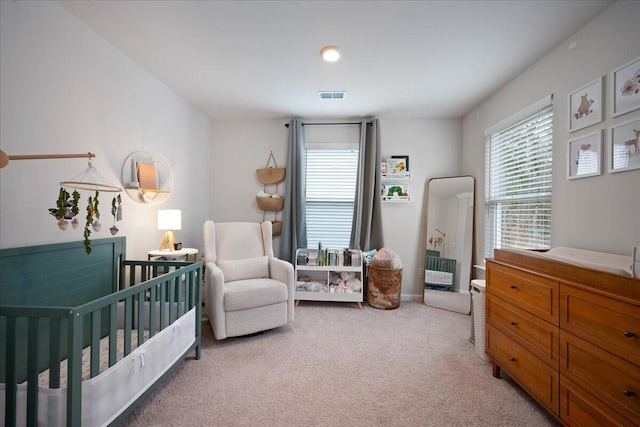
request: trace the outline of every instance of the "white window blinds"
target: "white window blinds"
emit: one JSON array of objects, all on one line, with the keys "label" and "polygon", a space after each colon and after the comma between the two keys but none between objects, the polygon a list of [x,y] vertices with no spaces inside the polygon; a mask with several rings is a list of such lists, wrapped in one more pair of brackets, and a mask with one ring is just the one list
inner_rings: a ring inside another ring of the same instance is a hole
[{"label": "white window blinds", "polygon": [[553,106],[549,104],[534,113],[498,130],[493,131],[486,139],[485,164],[485,258],[493,258],[493,249],[506,247],[534,249],[548,248],[550,244],[551,220],[553,118]]},{"label": "white window blinds", "polygon": [[358,149],[318,148],[306,148],[306,210],[307,248],[317,248],[318,242],[322,242],[323,247],[332,248],[345,248],[349,247],[352,225],[358,162]]}]

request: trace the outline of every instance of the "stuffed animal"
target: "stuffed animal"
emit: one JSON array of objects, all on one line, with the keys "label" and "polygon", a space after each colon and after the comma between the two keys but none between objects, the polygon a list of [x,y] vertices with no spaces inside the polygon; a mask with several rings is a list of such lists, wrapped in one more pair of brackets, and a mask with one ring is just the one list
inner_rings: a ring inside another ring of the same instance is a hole
[{"label": "stuffed animal", "polygon": [[340,282],[344,283],[351,279],[353,279],[355,276],[355,272],[352,272],[342,271],[339,276],[340,278]]},{"label": "stuffed animal", "polygon": [[360,280],[356,277],[353,278],[348,280],[347,280],[345,284],[347,288],[354,292],[354,293],[358,293],[362,291],[362,284]]}]

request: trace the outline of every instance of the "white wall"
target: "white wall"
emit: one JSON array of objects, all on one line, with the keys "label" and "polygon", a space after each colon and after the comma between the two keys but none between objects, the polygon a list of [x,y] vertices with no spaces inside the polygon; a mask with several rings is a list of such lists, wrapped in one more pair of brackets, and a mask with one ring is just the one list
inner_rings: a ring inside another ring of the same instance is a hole
[{"label": "white wall", "polygon": [[[566,177],[568,140],[603,129],[606,148],[610,138],[608,130],[610,126],[640,116],[640,110],[611,119],[609,78],[612,70],[640,56],[640,2],[618,1],[571,37],[464,117],[463,122],[463,170],[477,178],[477,201],[474,263],[481,263],[483,258],[484,148],[484,130],[551,93],[554,97],[554,122],[552,221],[551,246],[571,246],[593,250],[630,255],[632,246],[640,244],[640,170],[610,174],[603,163],[603,175],[568,181]],[[568,114],[567,99],[569,93],[600,77],[605,75],[605,89],[604,122],[572,133],[568,133]],[[567,46],[577,40],[577,47],[572,50]]]},{"label": "white wall", "polygon": [[[133,151],[151,151],[161,153],[172,167],[174,179],[173,194],[163,205],[137,204],[123,192],[124,220],[116,225],[127,238],[127,257],[146,259],[146,252],[159,246],[164,232],[156,230],[156,210],[170,208],[182,209],[182,231],[176,231],[176,238],[186,246],[202,249],[202,225],[207,215],[209,193],[207,189],[210,130],[209,120],[151,75],[97,35],[55,2],[1,1],[0,9],[0,148],[10,155],[29,154],[96,153],[93,166],[111,183],[121,186],[121,171],[124,160]],[[13,160],[0,173],[0,247],[4,248],[57,242],[82,240],[83,216],[79,229],[62,231],[57,228],[55,218],[48,214],[47,208],[55,206],[60,182],[72,179],[87,168],[87,159]],[[92,233],[91,238],[111,237],[110,193],[101,193],[102,231]],[[88,195],[82,193],[81,208],[85,207]]]},{"label": "white wall", "polygon": [[[427,180],[434,177],[458,175],[461,165],[461,121],[456,119],[439,119],[429,120],[380,118],[382,145],[382,159],[397,154],[409,154],[412,177],[410,185],[412,199],[410,203],[387,203],[382,206],[385,245],[400,255],[403,262],[403,298],[422,299],[425,240],[425,208],[424,191]],[[210,201],[211,218],[215,221],[261,221],[264,213],[256,207],[255,196],[262,186],[257,179],[255,169],[264,167],[267,157],[272,149],[279,165],[285,165],[288,130],[284,126],[288,119],[257,121],[212,121]],[[279,251],[279,237],[274,237],[274,250]],[[284,189],[282,183],[277,190],[282,193]],[[272,219],[273,213],[268,213],[266,219]]]}]

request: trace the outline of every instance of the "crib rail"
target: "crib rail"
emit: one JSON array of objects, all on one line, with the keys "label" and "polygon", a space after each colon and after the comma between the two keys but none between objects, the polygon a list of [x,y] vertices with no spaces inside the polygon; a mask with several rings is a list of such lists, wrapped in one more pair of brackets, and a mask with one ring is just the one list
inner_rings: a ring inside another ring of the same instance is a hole
[{"label": "crib rail", "polygon": [[[440,289],[446,288],[448,290],[453,290],[455,282],[456,266],[456,259],[443,258],[434,256],[426,256],[425,288]],[[436,282],[432,282],[427,279],[428,275],[428,271],[451,273],[451,280],[447,283],[443,283],[440,281]]]},{"label": "crib rail", "polygon": [[[60,388],[62,378],[60,362],[67,358],[66,386],[67,390],[66,417],[68,426],[79,426],[81,421],[82,360],[83,348],[90,353],[89,375],[92,379],[100,373],[100,364],[105,365],[105,360],[100,360],[100,340],[108,336],[108,367],[113,366],[118,360],[117,350],[118,329],[123,329],[123,358],[149,339],[195,307],[197,320],[201,318],[201,299],[202,267],[200,262],[148,261],[121,261],[119,271],[119,282],[116,287],[119,291],[75,307],[0,306],[0,335],[6,339],[0,345],[5,347],[4,357],[0,357],[0,373],[5,389],[4,416],[4,425],[15,426],[18,419],[17,406],[17,396],[18,384],[27,381],[26,400],[26,425],[37,426],[38,418],[38,375],[48,369],[48,388]],[[200,359],[200,343],[201,323],[196,321],[195,358]],[[137,342],[131,343],[132,331],[137,331]]]}]

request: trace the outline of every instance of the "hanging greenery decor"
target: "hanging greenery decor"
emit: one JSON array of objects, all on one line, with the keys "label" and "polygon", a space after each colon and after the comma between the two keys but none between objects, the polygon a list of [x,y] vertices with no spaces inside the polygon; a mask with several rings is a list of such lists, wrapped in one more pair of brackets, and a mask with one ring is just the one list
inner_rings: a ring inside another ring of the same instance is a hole
[{"label": "hanging greenery decor", "polygon": [[111,213],[113,217],[114,221],[114,225],[110,229],[112,235],[114,235],[120,230],[116,227],[115,222],[122,219],[121,197],[119,193],[117,196],[113,197],[111,207]]},{"label": "hanging greenery decor", "polygon": [[[87,213],[86,218],[86,222],[84,232],[84,244],[86,253],[89,254],[91,253],[91,242],[89,238],[91,234],[91,230],[89,228],[90,224],[94,229],[95,231],[99,231],[100,227],[99,220],[100,216],[99,207],[98,209],[99,201],[99,193],[100,192],[96,191],[94,196],[89,197],[87,206],[86,211]],[[98,225],[96,228],[96,224]]]},{"label": "hanging greenery decor", "polygon": [[[58,228],[66,230],[68,223],[67,219],[72,219],[71,224],[74,229],[78,228],[79,222],[76,216],[80,213],[79,204],[81,196],[79,190],[86,190],[91,194],[88,198],[86,209],[86,222],[84,230],[84,246],[87,254],[91,254],[91,242],[90,237],[92,232],[89,226],[96,232],[101,230],[99,203],[99,191],[105,192],[120,193],[122,189],[109,183],[93,166],[91,160],[92,154],[89,154],[88,168],[72,180],[60,182],[61,186],[56,203],[56,208],[49,208],[49,212],[58,220]],[[121,196],[119,194],[113,198],[111,211],[114,218],[114,225],[110,230],[113,236],[119,231],[115,225],[115,221],[122,220]],[[67,190],[74,189],[71,194]]]}]

